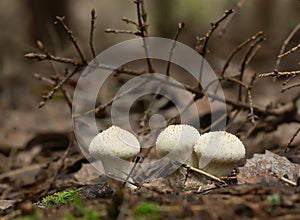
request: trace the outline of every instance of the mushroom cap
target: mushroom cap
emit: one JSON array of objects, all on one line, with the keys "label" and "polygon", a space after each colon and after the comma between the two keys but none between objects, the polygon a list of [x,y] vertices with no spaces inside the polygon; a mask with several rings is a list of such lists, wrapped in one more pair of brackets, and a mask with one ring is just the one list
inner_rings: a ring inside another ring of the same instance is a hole
[{"label": "mushroom cap", "polygon": [[212,132],[209,132],[202,135],[198,138],[197,142],[194,146],[194,152],[198,155],[199,161],[199,168],[204,170],[212,174],[219,176],[225,175],[229,175],[233,168],[234,168],[234,164],[240,160],[245,157],[245,148],[242,142],[236,136],[225,131],[216,131]]},{"label": "mushroom cap", "polygon": [[157,154],[161,157],[165,156],[171,152],[174,153],[173,156],[177,161],[184,162],[187,160],[191,162],[189,163],[193,166],[195,162],[195,157],[193,154],[193,146],[196,142],[200,135],[197,129],[189,125],[179,124],[181,125],[171,125],[165,128],[159,135],[156,142],[156,150]]},{"label": "mushroom cap", "polygon": [[105,157],[116,157],[128,160],[132,158],[138,154],[140,150],[140,145],[138,139],[131,133],[117,126],[111,126],[111,127],[103,131],[95,136],[91,142],[89,146],[89,154],[96,159],[101,159]]}]

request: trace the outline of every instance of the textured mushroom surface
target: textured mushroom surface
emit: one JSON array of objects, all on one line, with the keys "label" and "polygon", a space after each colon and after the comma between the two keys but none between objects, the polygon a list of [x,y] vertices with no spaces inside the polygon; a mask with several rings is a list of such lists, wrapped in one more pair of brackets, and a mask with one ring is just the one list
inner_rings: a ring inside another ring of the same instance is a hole
[{"label": "textured mushroom surface", "polygon": [[234,135],[224,131],[215,131],[213,132],[209,132],[201,135],[194,146],[194,150],[197,155],[199,159],[199,163],[198,167],[214,175],[219,176],[226,176],[230,174],[233,169],[235,164],[240,160],[245,157],[245,148],[243,144],[239,139],[239,138]]},{"label": "textured mushroom surface", "polygon": [[193,152],[193,146],[196,142],[200,135],[197,129],[189,125],[179,124],[181,125],[171,125],[164,129],[159,135],[156,142],[156,148],[157,154],[161,157],[165,156],[170,153],[173,158],[180,162],[185,162],[186,160],[188,164],[193,166],[197,165],[197,159]]},{"label": "textured mushroom surface", "polygon": [[111,126],[111,127],[103,131],[96,136],[91,142],[89,147],[89,151],[92,156],[97,159],[100,159],[106,156],[113,156],[124,159],[129,159],[137,155],[140,150],[140,146],[139,142],[135,136],[131,133],[119,127],[115,126]]}]

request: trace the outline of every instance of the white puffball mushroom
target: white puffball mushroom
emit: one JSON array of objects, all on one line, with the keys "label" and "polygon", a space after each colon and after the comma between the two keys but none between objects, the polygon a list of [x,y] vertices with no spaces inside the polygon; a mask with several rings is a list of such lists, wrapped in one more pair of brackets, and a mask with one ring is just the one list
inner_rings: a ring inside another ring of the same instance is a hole
[{"label": "white puffball mushroom", "polygon": [[228,176],[232,171],[236,163],[245,157],[245,148],[242,142],[234,135],[225,131],[216,131],[210,132],[201,135],[194,146],[194,150],[198,157],[199,161],[198,167],[203,170],[209,173],[218,177],[224,176]]},{"label": "white puffball mushroom", "polygon": [[191,166],[196,167],[198,166],[198,160],[196,155],[193,151],[193,146],[196,142],[200,135],[197,129],[189,125],[179,124],[181,125],[171,125],[165,128],[159,135],[156,142],[156,151],[159,157],[163,157],[167,155],[173,160],[175,160],[181,163],[186,163]]},{"label": "white puffball mushroom", "polygon": [[111,126],[111,127],[103,131],[95,136],[91,142],[89,146],[89,152],[92,157],[101,161],[104,168],[105,172],[107,176],[123,181],[125,181],[133,166],[133,163],[129,162],[140,152],[140,144],[136,137],[131,133],[117,126]]}]

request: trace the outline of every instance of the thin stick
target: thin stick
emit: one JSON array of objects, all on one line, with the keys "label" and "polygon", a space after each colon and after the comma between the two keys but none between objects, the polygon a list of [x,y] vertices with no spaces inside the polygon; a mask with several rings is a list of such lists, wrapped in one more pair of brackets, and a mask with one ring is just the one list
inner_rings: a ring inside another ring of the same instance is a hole
[{"label": "thin stick", "polygon": [[259,74],[259,76],[260,78],[265,77],[273,76],[277,76],[278,78],[283,77],[288,77],[293,76],[300,75],[300,70],[295,70],[293,71],[281,71],[264,73]]},{"label": "thin stick", "polygon": [[57,91],[58,90],[75,74],[81,69],[80,67],[76,67],[72,72],[68,73],[68,75],[63,79],[53,88],[52,89],[48,94],[42,97],[43,99],[44,100],[40,102],[39,107],[39,108],[43,107],[46,103],[47,101],[51,100],[53,96]]},{"label": "thin stick", "polygon": [[145,8],[145,1],[143,0],[141,0],[140,4],[141,2],[141,16],[144,23],[145,24],[147,24],[147,14]]},{"label": "thin stick", "polygon": [[279,55],[278,57],[282,57],[281,58],[290,54],[297,51],[300,47],[300,44],[298,44],[298,45],[294,47],[288,51],[284,53]]},{"label": "thin stick", "polygon": [[[251,44],[242,61],[241,66],[240,73],[239,77],[240,81],[243,81],[243,77],[245,69],[250,60],[249,59],[250,57],[254,57],[252,55],[253,51],[255,53],[256,50],[255,49],[258,44],[262,41],[266,39],[264,34],[262,36],[256,39],[256,41]],[[243,87],[239,86],[238,100],[241,101],[242,99],[242,88]]]},{"label": "thin stick", "polygon": [[161,89],[164,84],[164,83],[161,82],[157,89],[155,93],[152,97],[151,101],[147,109],[145,110],[143,115],[139,122],[140,129],[141,128],[142,128],[146,126],[146,122],[148,119],[151,112],[152,108],[155,103],[155,101],[157,98]]},{"label": "thin stick", "polygon": [[75,59],[59,57],[48,53],[47,54],[35,53],[28,53],[24,55],[26,58],[33,59],[37,59],[38,61],[49,60],[62,63],[75,65],[76,66],[85,66],[80,62],[76,61]]},{"label": "thin stick", "polygon": [[253,125],[255,124],[255,118],[253,106],[252,94],[251,89],[249,89],[247,90],[248,94],[249,104],[250,110],[249,117],[250,115],[250,120]]},{"label": "thin stick", "polygon": [[202,80],[202,76],[204,64],[204,59],[207,52],[207,48],[208,42],[212,35],[215,30],[217,29],[221,22],[225,20],[229,15],[233,13],[234,10],[232,9],[228,9],[230,10],[226,10],[224,15],[217,21],[213,23],[211,23],[211,29],[206,33],[204,37],[199,37],[195,38],[197,39],[196,49],[202,56],[199,72],[198,84],[198,88],[201,88],[201,84],[200,83]]},{"label": "thin stick", "polygon": [[235,11],[228,17],[228,20],[227,18],[226,22],[221,29],[218,35],[220,37],[225,33],[226,29],[232,20],[234,16],[235,16],[238,11],[242,6],[245,1],[246,0],[239,0],[236,4],[233,10]]},{"label": "thin stick", "polygon": [[287,178],[283,176],[280,176],[276,173],[271,170],[272,174],[277,178],[282,181],[291,185],[292,186],[297,186],[297,182],[295,182],[291,180],[290,180]]},{"label": "thin stick", "polygon": [[145,15],[145,11],[141,12],[142,8],[141,10],[142,7],[144,11],[144,1],[142,0],[135,0],[134,3],[136,4],[137,10],[137,14],[138,24],[142,39],[143,39],[143,44],[145,51],[147,64],[148,66],[148,71],[151,73],[155,72],[154,71],[151,61],[149,57],[149,53],[145,38],[146,37],[148,36],[147,29],[147,25],[144,21],[146,17],[143,18],[142,15],[144,13]]},{"label": "thin stick", "polygon": [[130,171],[122,185],[123,188],[125,185],[126,184],[133,173],[141,158],[142,157],[137,156],[134,161],[134,165]]},{"label": "thin stick", "polygon": [[239,45],[232,51],[224,65],[222,70],[221,75],[223,78],[223,74],[224,75],[227,68],[228,68],[229,64],[235,55],[236,54],[243,48],[248,44],[253,41],[265,34],[261,31],[257,33],[250,38],[249,38],[245,41]]},{"label": "thin stick", "polygon": [[224,181],[217,177],[204,171],[199,169],[186,164],[183,164],[183,167],[187,168],[187,169],[203,175],[212,179],[223,184],[227,185]]},{"label": "thin stick", "polygon": [[57,23],[61,24],[64,29],[67,33],[71,41],[75,47],[81,59],[81,61],[83,65],[87,65],[87,62],[85,57],[82,51],[79,46],[75,37],[73,34],[73,33],[69,28],[64,22],[65,17],[62,17],[56,16],[57,22],[56,20],[55,24]]},{"label": "thin stick", "polygon": [[282,177],[278,177],[279,179],[293,186],[297,186],[297,182],[292,181],[288,179],[283,176]]},{"label": "thin stick", "polygon": [[168,77],[170,74],[170,69],[172,56],[176,46],[176,41],[177,41],[182,29],[183,29],[184,25],[184,23],[183,22],[179,22],[178,24],[178,28],[173,41],[170,51],[169,56],[167,67],[166,74]]},{"label": "thin stick", "polygon": [[[165,82],[161,82],[157,89],[155,94],[152,98],[151,102],[148,107],[145,111],[144,114],[139,123],[141,128],[145,127],[147,121],[151,112],[151,110],[154,104],[154,102],[157,98],[162,87],[164,86]],[[173,41],[170,49],[168,63],[167,62],[166,76],[169,76],[170,74],[171,61],[174,50],[175,50],[176,44],[177,41],[182,29],[183,29],[184,25],[184,23],[180,22],[178,24],[178,28]]]},{"label": "thin stick", "polygon": [[[93,113],[97,114],[104,109],[109,106],[113,104],[113,102],[124,96],[129,93],[133,90],[144,84],[147,81],[145,80],[143,81],[142,81],[137,84],[133,87],[132,87],[116,96],[115,96],[111,99],[105,103],[98,106],[94,109],[88,111],[83,114],[86,115]],[[78,117],[81,115],[78,115],[74,117]]]},{"label": "thin stick", "polygon": [[221,22],[225,20],[228,16],[234,12],[233,8],[228,10],[226,10],[224,14],[220,19],[215,22],[211,23],[211,29],[206,33],[204,37],[199,38],[198,36],[197,41],[197,47],[200,47],[200,43],[205,42],[201,45],[203,45],[202,49],[200,53],[203,57],[205,57],[207,50],[207,48],[208,42],[211,37],[211,36],[216,29],[217,29]]},{"label": "thin stick", "polygon": [[[64,85],[62,85],[61,88],[61,90],[64,96],[66,101],[67,101],[68,106],[71,112],[72,112],[72,99],[70,95],[67,90],[66,90]],[[65,69],[65,76],[69,75],[68,74],[68,69]],[[58,81],[57,81],[58,84],[60,82]],[[59,80],[59,78],[57,79]]]},{"label": "thin stick", "polygon": [[123,30],[116,29],[110,28],[108,28],[104,31],[107,33],[122,34],[130,34],[138,36],[141,36],[141,32],[139,31]]},{"label": "thin stick", "polygon": [[218,119],[214,121],[213,122],[213,123],[202,130],[201,133],[205,133],[211,130],[211,128],[212,128],[225,119],[226,119],[227,115],[227,112],[226,112],[220,117],[218,117]]},{"label": "thin stick", "polygon": [[292,84],[283,88],[281,92],[284,93],[282,92],[286,92],[286,91],[296,87],[299,87],[300,85],[300,83],[296,83]]},{"label": "thin stick", "polygon": [[95,50],[94,48],[93,41],[95,26],[95,21],[96,17],[97,17],[94,9],[92,9],[91,14],[91,19],[90,34],[89,43],[90,49],[92,53],[93,58],[97,57],[96,56]]},{"label": "thin stick", "polygon": [[300,131],[300,127],[299,127],[292,137],[289,142],[286,146],[284,152],[287,152],[292,143]]},{"label": "thin stick", "polygon": [[288,76],[290,77],[286,79],[282,84],[282,86],[286,86],[291,80],[297,76],[298,75],[290,75],[292,76]]},{"label": "thin stick", "polygon": [[99,65],[98,66],[98,67],[103,69],[115,71],[117,73],[113,76],[118,76],[118,74],[125,74],[135,76],[140,76],[146,72],[144,71],[138,71],[134,70],[121,67],[116,67],[108,65],[101,64]]},{"label": "thin stick", "polygon": [[283,57],[279,56],[284,53],[286,48],[286,47],[290,41],[291,39],[300,28],[300,21],[298,24],[292,31],[288,36],[284,42],[283,43],[278,56],[277,55],[277,59],[274,67],[274,73],[277,73],[279,69],[278,69],[281,62],[281,58]]},{"label": "thin stick", "polygon": [[231,117],[229,117],[229,120],[226,126],[225,131],[228,131],[230,127],[231,126],[232,126],[234,121],[237,117],[240,112],[240,110],[238,109],[234,109],[236,110],[232,110],[231,112],[235,111],[234,115]]},{"label": "thin stick", "polygon": [[51,86],[55,86],[55,81],[46,77],[39,75],[41,74],[35,73],[32,75],[39,80],[45,82]]},{"label": "thin stick", "polygon": [[132,24],[137,27],[138,27],[138,23],[128,18],[124,17],[121,19],[128,24]]}]

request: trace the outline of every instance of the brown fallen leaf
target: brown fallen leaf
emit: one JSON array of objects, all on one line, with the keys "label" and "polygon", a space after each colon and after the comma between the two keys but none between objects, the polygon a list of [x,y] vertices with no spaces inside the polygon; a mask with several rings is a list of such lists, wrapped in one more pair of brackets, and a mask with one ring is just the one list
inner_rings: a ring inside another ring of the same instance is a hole
[{"label": "brown fallen leaf", "polygon": [[247,160],[245,165],[241,168],[239,173],[237,176],[238,183],[241,184],[247,183],[254,184],[258,183],[277,184],[283,181],[287,182],[293,185],[292,183],[296,183],[300,175],[300,164],[291,163],[286,157],[283,157],[266,150],[265,154],[254,154],[253,158]]}]

